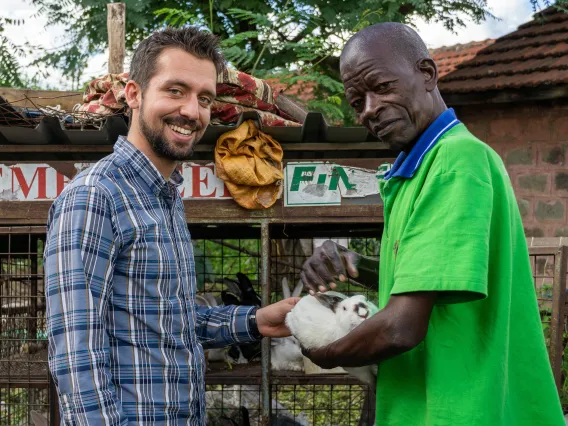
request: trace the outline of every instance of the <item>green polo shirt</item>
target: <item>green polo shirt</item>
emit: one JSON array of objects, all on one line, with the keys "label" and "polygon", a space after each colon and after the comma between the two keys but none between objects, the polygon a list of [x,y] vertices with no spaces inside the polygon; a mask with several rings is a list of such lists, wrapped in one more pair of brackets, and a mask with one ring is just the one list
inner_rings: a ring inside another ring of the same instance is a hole
[{"label": "green polo shirt", "polygon": [[[489,147],[474,137],[463,124],[457,122],[447,130],[415,146],[398,171],[379,184],[384,204],[385,225],[380,255],[379,304],[382,309],[392,295],[418,291],[437,291],[440,297],[433,310],[425,340],[413,350],[381,363],[378,371],[376,425],[427,426],[526,426],[565,425],[544,341],[523,226],[509,177],[500,157]],[[447,122],[453,117],[448,112],[440,120]]]}]

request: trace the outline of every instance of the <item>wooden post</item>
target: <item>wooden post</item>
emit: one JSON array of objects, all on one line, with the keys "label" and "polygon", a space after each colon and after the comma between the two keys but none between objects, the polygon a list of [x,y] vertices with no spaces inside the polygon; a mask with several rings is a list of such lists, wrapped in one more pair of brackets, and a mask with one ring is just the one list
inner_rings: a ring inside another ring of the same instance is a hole
[{"label": "wooden post", "polygon": [[125,3],[111,3],[107,5],[107,26],[109,46],[109,51],[108,72],[114,74],[120,73],[124,72],[125,46]]}]

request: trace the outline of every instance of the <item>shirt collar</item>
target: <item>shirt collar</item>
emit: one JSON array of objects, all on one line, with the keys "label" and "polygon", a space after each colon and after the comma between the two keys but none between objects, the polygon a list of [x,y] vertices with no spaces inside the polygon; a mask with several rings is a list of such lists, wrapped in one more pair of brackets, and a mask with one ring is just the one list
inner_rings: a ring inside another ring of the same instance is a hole
[{"label": "shirt collar", "polygon": [[[153,193],[157,196],[161,193],[169,196],[169,191],[168,182],[144,153],[133,145],[123,136],[120,136],[114,146],[114,151],[118,158],[118,165],[127,163],[131,164],[141,177],[151,189]],[[180,172],[176,168],[168,181],[173,185],[178,186],[183,183],[183,178]]]},{"label": "shirt collar", "polygon": [[398,156],[390,171],[384,175],[384,181],[393,177],[412,178],[416,171],[420,166],[424,157],[428,151],[432,149],[438,140],[449,130],[456,125],[460,123],[455,114],[454,110],[451,108],[443,112],[422,134],[408,155],[404,151]]}]

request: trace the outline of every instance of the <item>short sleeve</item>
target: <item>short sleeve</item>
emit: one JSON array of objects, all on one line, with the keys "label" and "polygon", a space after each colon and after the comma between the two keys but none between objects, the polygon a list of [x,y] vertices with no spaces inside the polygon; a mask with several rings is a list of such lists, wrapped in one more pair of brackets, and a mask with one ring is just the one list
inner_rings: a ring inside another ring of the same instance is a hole
[{"label": "short sleeve", "polygon": [[489,252],[493,205],[493,191],[490,184],[469,173],[463,173],[452,171],[427,178],[417,199],[397,249],[394,282],[391,294],[398,294],[421,291],[436,291],[441,293],[437,303],[444,304],[479,300],[487,297],[488,285]]}]

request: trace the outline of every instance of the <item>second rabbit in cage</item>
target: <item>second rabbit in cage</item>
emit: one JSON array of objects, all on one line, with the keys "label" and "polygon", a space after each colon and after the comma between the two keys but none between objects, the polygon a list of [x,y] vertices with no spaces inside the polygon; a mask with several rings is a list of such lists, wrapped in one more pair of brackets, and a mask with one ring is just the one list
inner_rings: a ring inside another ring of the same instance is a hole
[{"label": "second rabbit in cage", "polygon": [[[304,369],[303,357],[299,343],[295,337],[289,336],[290,337],[276,338],[271,338],[271,365],[273,370],[294,371],[303,371]],[[291,293],[286,277],[283,277],[282,282],[282,290],[283,298],[295,297],[299,297],[303,289],[303,283],[300,281]]]}]

